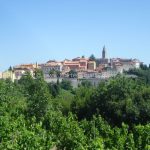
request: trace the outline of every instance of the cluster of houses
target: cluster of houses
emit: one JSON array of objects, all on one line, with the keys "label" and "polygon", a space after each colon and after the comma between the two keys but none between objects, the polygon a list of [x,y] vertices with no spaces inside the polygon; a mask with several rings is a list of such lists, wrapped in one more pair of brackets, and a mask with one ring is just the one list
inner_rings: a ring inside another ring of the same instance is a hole
[{"label": "cluster of houses", "polygon": [[[139,60],[135,59],[128,59],[114,58],[108,59],[106,56],[106,50],[104,46],[102,52],[102,57],[100,58],[92,58],[78,57],[71,60],[65,59],[64,61],[60,61],[50,60],[48,62],[41,64],[22,64],[14,67],[2,73],[0,73],[0,78],[1,78],[5,79],[10,78],[14,81],[15,80],[19,80],[27,71],[31,73],[32,77],[34,75],[34,71],[37,69],[41,69],[43,72],[45,80],[49,79],[50,78],[56,78],[57,76],[58,71],[59,73],[59,77],[64,78],[69,78],[86,79],[95,78],[102,79],[106,79],[115,76],[120,73],[121,74],[125,71],[127,71],[134,68],[139,68],[141,63]],[[53,71],[53,75],[52,77],[52,73]]]}]

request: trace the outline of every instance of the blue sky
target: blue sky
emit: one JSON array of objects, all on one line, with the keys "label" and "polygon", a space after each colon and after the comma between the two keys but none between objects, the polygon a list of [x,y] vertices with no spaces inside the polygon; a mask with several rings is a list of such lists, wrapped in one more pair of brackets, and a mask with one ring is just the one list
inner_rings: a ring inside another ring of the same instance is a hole
[{"label": "blue sky", "polygon": [[70,59],[75,57],[84,55],[88,58],[92,53],[97,57],[101,57],[101,51],[104,44],[107,49],[108,57],[137,58],[148,64],[150,63],[150,0],[0,0],[0,71],[7,69],[11,64],[11,66],[22,63],[33,63],[37,62],[42,63],[50,59],[62,60],[66,58]]}]

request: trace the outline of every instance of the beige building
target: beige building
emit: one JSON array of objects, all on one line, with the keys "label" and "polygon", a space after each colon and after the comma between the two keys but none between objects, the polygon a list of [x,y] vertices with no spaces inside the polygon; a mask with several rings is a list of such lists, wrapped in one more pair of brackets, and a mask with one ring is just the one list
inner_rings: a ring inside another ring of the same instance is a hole
[{"label": "beige building", "polygon": [[128,71],[130,69],[139,68],[141,63],[139,60],[135,59],[124,59],[118,58],[114,58],[112,59],[111,60],[111,66],[118,71],[118,72],[123,73],[123,71]]},{"label": "beige building", "polygon": [[94,61],[89,61],[88,64],[88,68],[87,66],[88,70],[95,70],[96,68],[96,62]]},{"label": "beige building", "polygon": [[84,71],[78,72],[78,79],[82,79],[83,78],[87,79],[94,78],[99,78],[99,73],[96,71],[91,71],[87,70],[89,71]]},{"label": "beige building", "polygon": [[65,60],[63,63],[63,70],[66,72],[71,70],[75,70],[78,71],[80,66],[79,62],[77,61]]},{"label": "beige building", "polygon": [[20,68],[14,70],[14,75],[16,80],[20,80],[21,77],[27,72],[29,72],[33,78],[34,76],[34,70],[30,69],[20,69],[22,68],[18,69]]},{"label": "beige building", "polygon": [[115,69],[108,69],[110,70],[102,71],[101,74],[101,78],[103,79],[107,79],[111,77],[115,77],[118,73]]},{"label": "beige building", "polygon": [[56,71],[60,71],[61,73],[62,69],[63,66],[61,62],[53,61],[49,61],[45,64],[42,64],[41,67],[41,71],[42,69],[45,78],[49,78],[50,76],[49,77],[49,72],[52,70]]},{"label": "beige building", "polygon": [[78,62],[79,66],[79,70],[85,71],[86,69],[87,71],[87,67],[89,59],[88,58],[84,58],[78,57],[71,60],[74,62]]},{"label": "beige building", "polygon": [[13,68],[15,79],[19,80],[26,72],[29,72],[33,78],[35,69],[39,68],[38,67],[38,64],[37,63],[35,64],[23,64],[15,66]]},{"label": "beige building", "polygon": [[11,79],[13,82],[15,80],[15,76],[13,72],[14,71],[12,71],[6,70],[8,71],[4,71],[2,74],[2,78],[5,79]]}]

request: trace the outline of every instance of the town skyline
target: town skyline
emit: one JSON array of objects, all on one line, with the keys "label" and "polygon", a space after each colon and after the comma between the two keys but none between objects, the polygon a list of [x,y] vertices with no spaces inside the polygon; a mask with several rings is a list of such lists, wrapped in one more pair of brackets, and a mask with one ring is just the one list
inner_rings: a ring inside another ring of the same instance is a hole
[{"label": "town skyline", "polygon": [[[99,56],[97,56],[93,53],[92,53],[88,56],[84,55],[84,54],[79,56],[75,56],[71,58],[69,58],[66,56],[65,58],[59,59],[55,59],[55,57],[52,57],[48,59],[41,62],[35,61],[30,60],[30,61],[27,62],[23,61],[25,62],[20,62],[19,64],[19,62],[15,64],[8,64],[7,67],[5,65],[4,67],[0,65],[0,71],[4,71],[9,69],[9,67],[13,67],[18,65],[27,64],[37,64],[35,63],[41,64],[45,63],[51,60],[53,61],[57,61],[60,62],[65,60],[66,59],[70,60],[80,57],[90,58],[91,54],[92,55],[97,59],[104,57],[101,55],[103,55],[102,52],[105,47],[106,52],[105,57],[109,59],[115,58],[128,59],[136,59],[140,60],[143,64],[147,64],[146,63],[137,58],[133,57],[127,57],[129,58],[125,57],[120,57],[118,56],[114,57],[110,57],[109,52],[106,46],[107,45],[103,45],[103,46],[100,51],[99,54]],[[148,63],[147,65],[149,65]]]},{"label": "town skyline", "polygon": [[[62,80],[65,79],[72,79],[72,83],[76,88],[79,83],[78,84],[78,79],[86,79],[91,80],[93,85],[94,85],[98,84],[101,80],[110,79],[108,78],[114,77],[119,74],[123,74],[128,71],[132,69],[139,69],[142,64],[143,64],[140,60],[131,58],[123,59],[125,58],[109,58],[107,54],[106,48],[104,45],[102,50],[100,58],[95,57],[93,54],[89,57],[87,58],[84,56],[72,58],[71,60],[67,59],[62,60],[64,61],[50,60],[43,63],[37,63],[39,62],[34,63],[18,64],[14,66],[9,67],[9,69],[1,73],[0,74],[0,78],[5,79],[11,79],[12,81],[19,80],[27,73],[31,73],[29,74],[34,78],[35,73],[37,69],[42,71],[44,79],[47,82],[56,82],[58,78]],[[73,80],[76,79],[75,83]],[[76,83],[75,85],[73,84]]]}]

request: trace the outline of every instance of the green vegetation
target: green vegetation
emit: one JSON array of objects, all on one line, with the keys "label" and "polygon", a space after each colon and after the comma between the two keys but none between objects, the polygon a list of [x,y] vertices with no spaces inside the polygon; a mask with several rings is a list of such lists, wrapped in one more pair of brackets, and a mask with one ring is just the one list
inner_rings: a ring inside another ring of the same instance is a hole
[{"label": "green vegetation", "polygon": [[94,54],[90,54],[92,55],[88,58],[92,61],[96,61],[96,56],[95,58]]},{"label": "green vegetation", "polygon": [[[49,150],[54,147],[61,150],[65,149],[68,150],[150,150],[150,87],[149,83],[142,79],[148,78],[146,74],[142,74],[142,77],[136,74],[138,78],[129,78],[118,76],[105,82],[101,82],[98,87],[94,87],[87,81],[83,81],[78,88],[73,89],[69,81],[65,80],[55,83],[46,83],[40,70],[36,70],[34,79],[28,72],[17,82],[13,83],[9,80],[0,80],[0,149],[5,150]],[[141,70],[135,70],[136,72],[145,71]]]},{"label": "green vegetation", "polygon": [[141,68],[139,69],[132,69],[127,72],[126,73],[130,75],[136,75],[140,81],[146,84],[150,84],[150,64],[149,67],[146,65],[141,65]]}]

